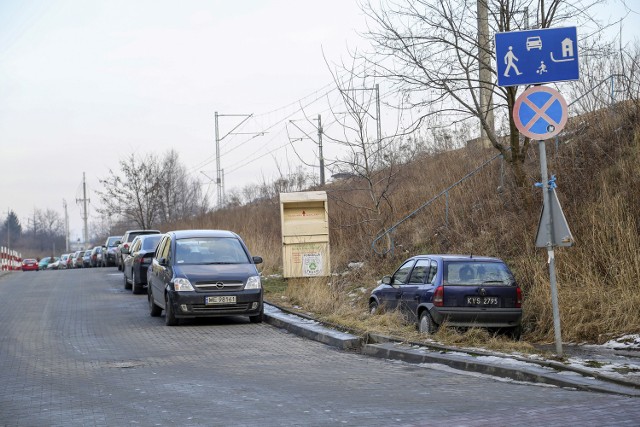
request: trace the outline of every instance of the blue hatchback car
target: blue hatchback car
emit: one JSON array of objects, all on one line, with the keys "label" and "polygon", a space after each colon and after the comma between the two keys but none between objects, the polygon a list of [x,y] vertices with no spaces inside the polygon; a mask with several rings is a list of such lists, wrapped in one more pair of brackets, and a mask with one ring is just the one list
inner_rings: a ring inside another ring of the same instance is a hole
[{"label": "blue hatchback car", "polygon": [[420,332],[428,334],[434,333],[443,322],[455,327],[475,327],[498,328],[505,331],[515,339],[519,339],[521,332],[522,304],[522,293],[507,265],[501,260],[497,258],[457,255],[417,255],[403,262],[393,275],[383,277],[382,283],[372,291],[369,301],[370,312],[374,314],[381,309],[390,310],[398,309],[411,321],[416,322]]}]

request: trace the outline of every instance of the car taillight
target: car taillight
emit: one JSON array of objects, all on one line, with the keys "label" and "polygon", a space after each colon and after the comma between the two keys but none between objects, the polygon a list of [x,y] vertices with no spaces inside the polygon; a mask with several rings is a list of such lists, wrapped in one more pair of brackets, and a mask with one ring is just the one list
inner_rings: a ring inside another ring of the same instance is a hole
[{"label": "car taillight", "polygon": [[444,287],[441,285],[436,288],[433,297],[433,302],[434,306],[440,307],[443,306],[444,298]]},{"label": "car taillight", "polygon": [[515,303],[516,308],[521,308],[522,304],[523,297],[522,295],[522,291],[520,287],[517,287],[516,290],[516,305]]}]

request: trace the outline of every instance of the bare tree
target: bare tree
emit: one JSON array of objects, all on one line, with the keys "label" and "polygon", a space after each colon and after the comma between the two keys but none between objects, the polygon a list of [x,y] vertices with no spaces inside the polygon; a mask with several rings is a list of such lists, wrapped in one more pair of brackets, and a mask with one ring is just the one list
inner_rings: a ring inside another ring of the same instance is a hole
[{"label": "bare tree", "polygon": [[190,179],[185,167],[180,163],[178,151],[171,150],[164,155],[161,165],[161,173],[158,178],[159,191],[158,210],[158,214],[162,222],[167,222],[177,220],[190,218],[206,212],[208,203],[206,195],[203,194],[200,184],[197,180]]},{"label": "bare tree", "polygon": [[588,58],[582,72],[581,79],[570,87],[572,98],[577,101],[575,107],[579,114],[598,110],[620,102],[631,101],[637,108],[640,97],[640,45],[636,42],[636,44],[616,47],[613,43],[608,45],[608,49],[604,50],[602,55]]},{"label": "bare tree", "polygon": [[126,160],[121,160],[119,175],[110,169],[110,176],[99,181],[104,187],[103,191],[97,193],[103,206],[97,211],[107,215],[115,215],[123,217],[127,220],[133,222],[143,229],[152,228],[158,219],[157,213],[160,197],[160,170],[159,163],[156,157],[150,154],[141,159],[137,158],[135,154],[131,154]]},{"label": "bare tree", "polygon": [[[379,115],[376,115],[377,88],[373,79],[359,78],[355,63],[348,68],[343,65],[332,70],[333,80],[341,95],[344,112],[332,107],[331,113],[334,121],[340,125],[341,135],[325,134],[327,140],[344,148],[340,158],[329,159],[329,169],[334,173],[339,173],[351,177],[352,186],[346,192],[336,191],[330,193],[330,197],[338,203],[349,206],[357,216],[356,221],[348,226],[359,228],[361,237],[370,239],[387,231],[392,219],[393,206],[389,197],[396,172],[396,165],[402,157],[402,139],[393,137],[382,137],[379,133]],[[390,249],[390,240],[386,239],[387,249]]]},{"label": "bare tree", "polygon": [[[526,29],[526,24],[534,28],[544,28],[569,22],[574,25],[586,24],[596,32],[603,28],[593,19],[592,9],[603,0],[398,0],[384,3],[370,2],[362,7],[369,20],[369,29],[365,36],[373,42],[374,51],[366,57],[374,65],[367,71],[377,77],[383,77],[393,82],[410,109],[421,113],[412,126],[418,129],[429,116],[443,114],[451,124],[473,117],[477,118],[486,137],[512,166],[515,182],[520,188],[528,185],[523,166],[529,143],[528,138],[521,139],[513,119],[512,113],[519,87],[500,87],[496,85],[495,55],[493,43],[481,43],[492,38],[479,31],[478,18],[481,5],[487,8],[486,24],[489,34]],[[496,120],[505,123],[507,142],[496,131],[487,111],[483,110],[480,94],[480,87],[488,89]],[[582,54],[598,45],[583,43]],[[489,79],[481,78],[481,69],[488,70]],[[591,41],[589,34],[580,41]]]}]

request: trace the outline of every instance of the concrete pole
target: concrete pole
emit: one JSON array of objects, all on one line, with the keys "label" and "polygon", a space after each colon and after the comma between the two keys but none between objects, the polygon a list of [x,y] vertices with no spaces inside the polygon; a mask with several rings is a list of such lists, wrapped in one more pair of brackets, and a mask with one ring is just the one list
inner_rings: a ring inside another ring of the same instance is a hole
[{"label": "concrete pole", "polygon": [[219,132],[218,117],[218,113],[216,110],[215,115],[215,132],[216,164],[216,168],[217,176],[216,174],[217,196],[217,208],[220,209],[222,208],[223,200],[222,177],[220,162],[220,147]]},{"label": "concrete pole", "polygon": [[480,123],[480,132],[481,142],[483,146],[489,146],[487,127],[492,135],[495,129],[494,120],[494,115],[492,105],[491,62],[488,17],[488,8],[486,0],[477,0],[478,43],[479,76],[479,90],[480,114],[484,119],[486,123],[486,127]]}]

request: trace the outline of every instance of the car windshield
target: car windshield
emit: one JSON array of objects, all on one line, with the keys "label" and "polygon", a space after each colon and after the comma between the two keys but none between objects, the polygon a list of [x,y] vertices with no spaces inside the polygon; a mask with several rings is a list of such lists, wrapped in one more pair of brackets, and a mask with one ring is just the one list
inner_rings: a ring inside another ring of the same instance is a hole
[{"label": "car windshield", "polygon": [[458,261],[454,262],[448,262],[444,264],[444,280],[449,284],[500,284],[509,285],[514,282],[514,278],[504,263],[498,262],[464,261]]},{"label": "car windshield", "polygon": [[194,238],[180,239],[176,241],[176,264],[230,264],[249,263],[250,261],[239,240],[235,238],[208,237],[206,238]]},{"label": "car windshield", "polygon": [[121,237],[112,237],[108,239],[107,246],[109,247],[116,246],[116,242],[121,239],[119,238]]}]

